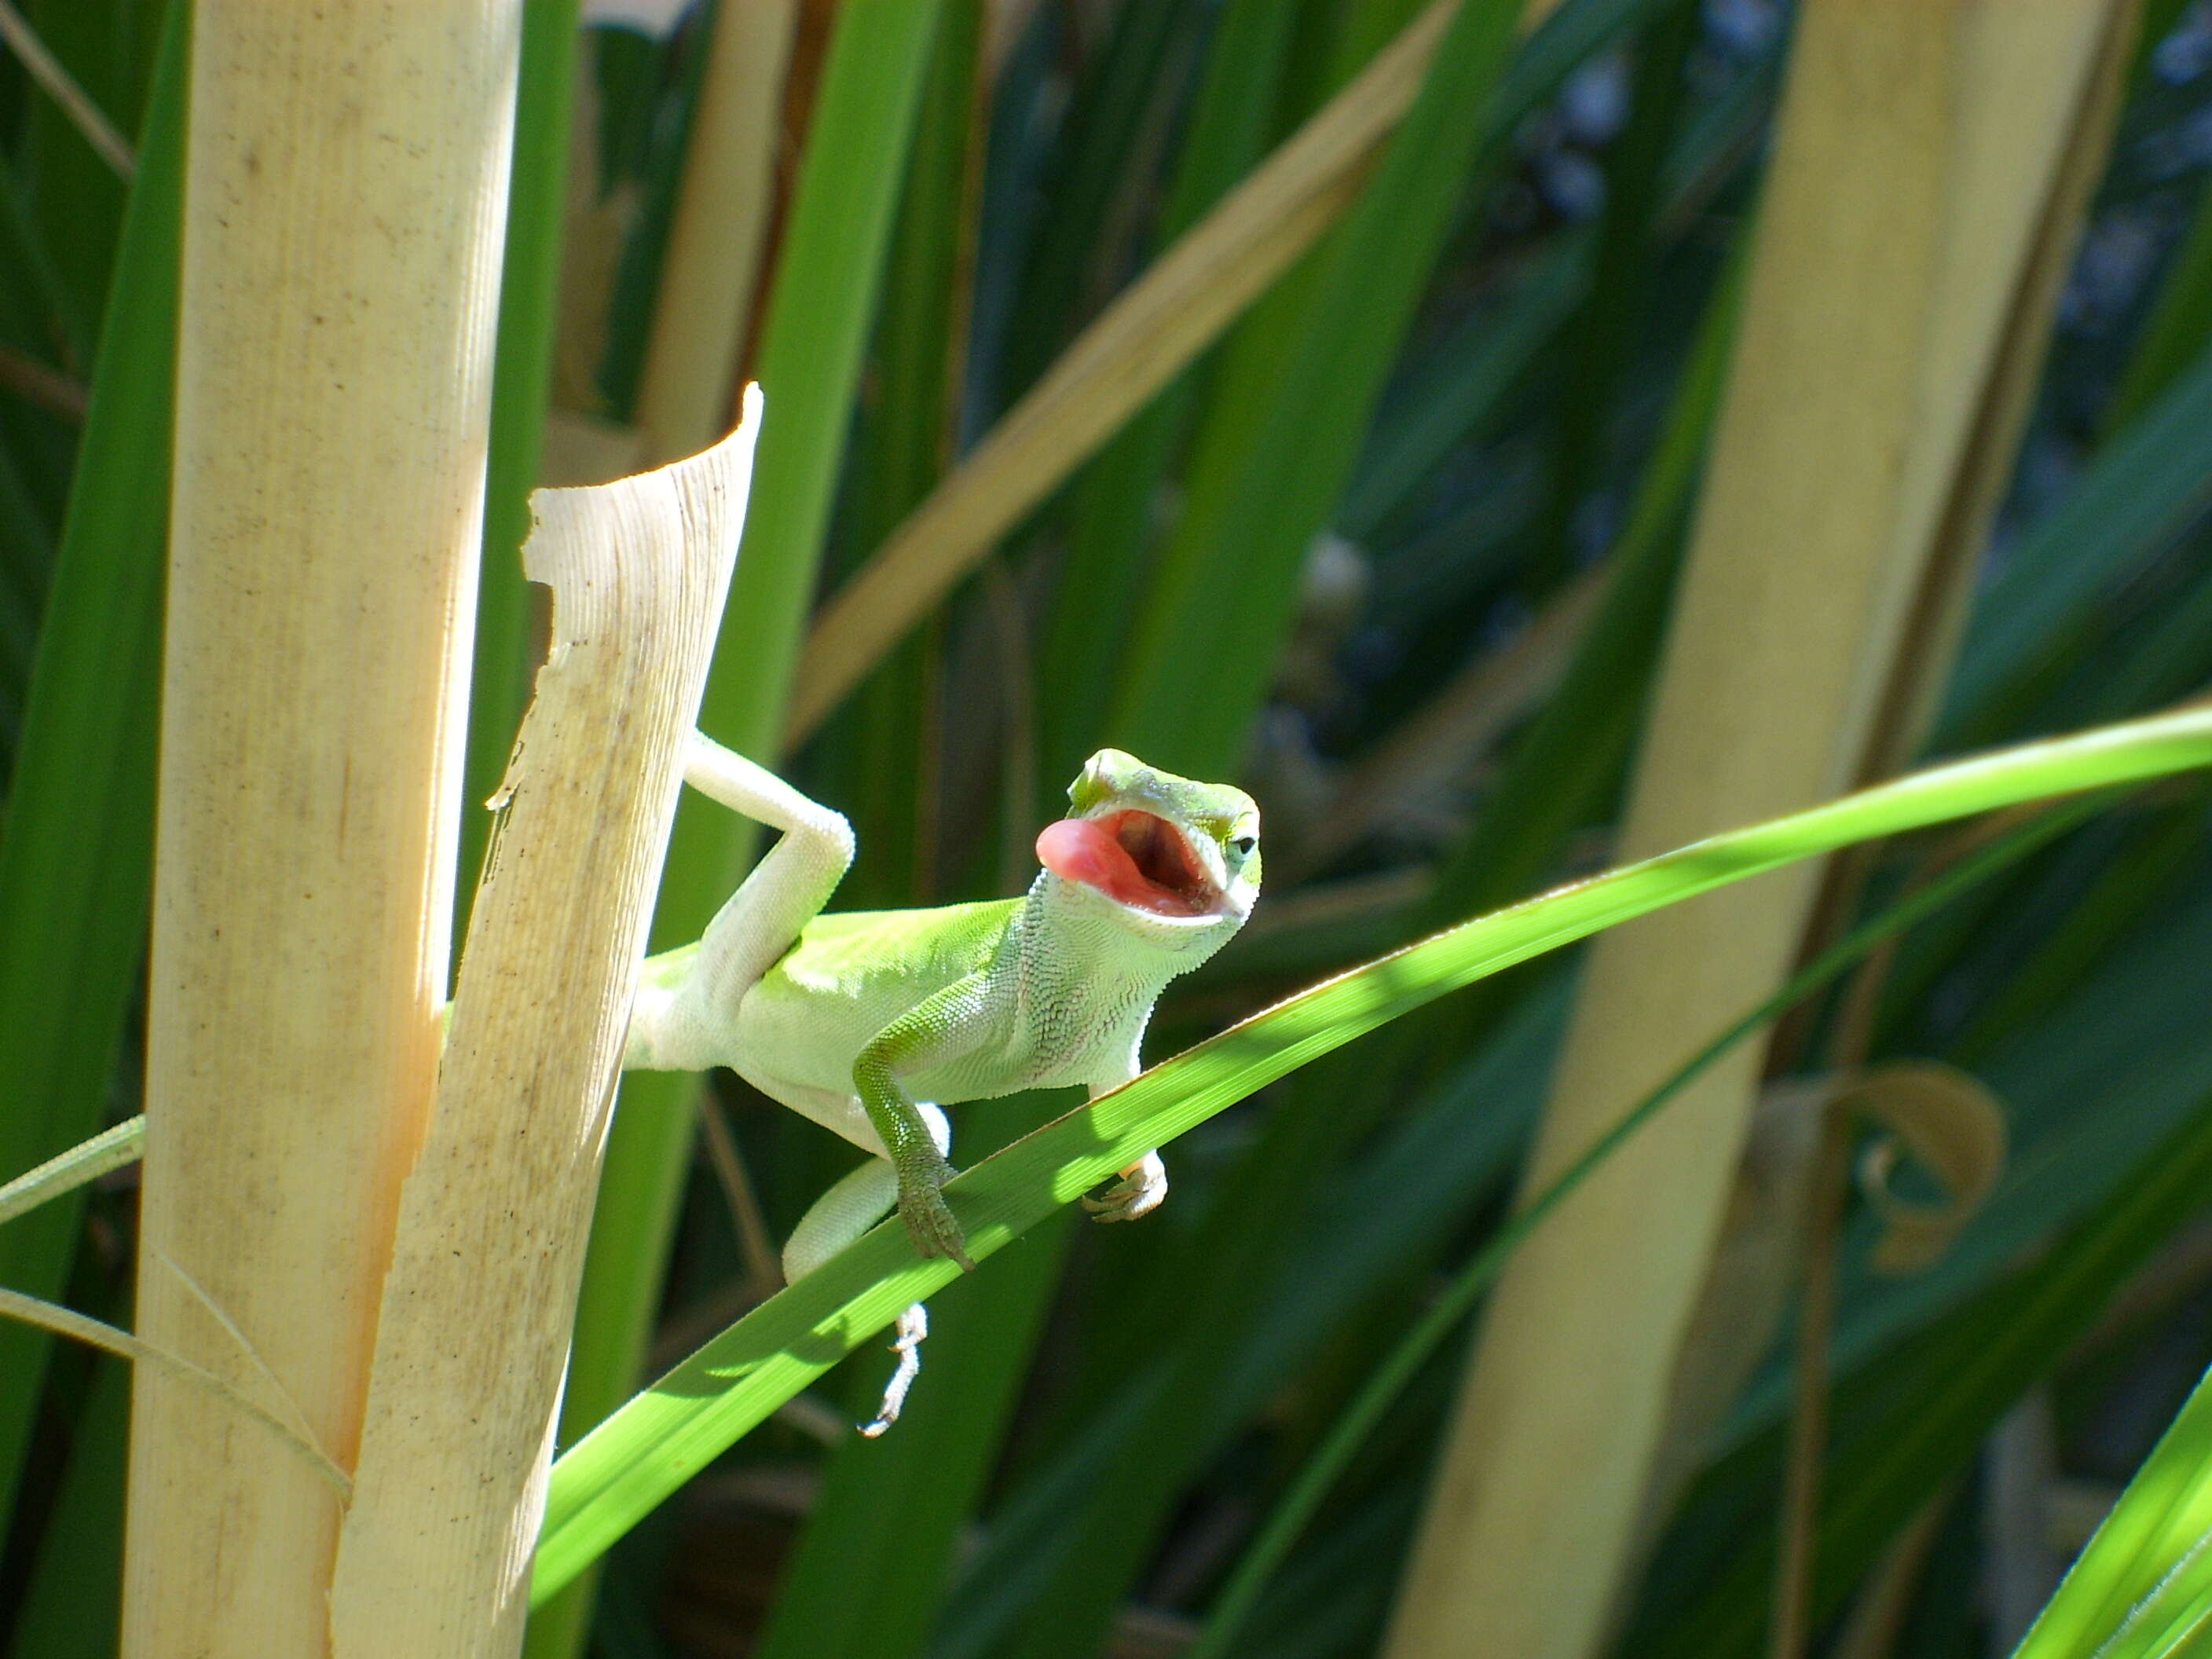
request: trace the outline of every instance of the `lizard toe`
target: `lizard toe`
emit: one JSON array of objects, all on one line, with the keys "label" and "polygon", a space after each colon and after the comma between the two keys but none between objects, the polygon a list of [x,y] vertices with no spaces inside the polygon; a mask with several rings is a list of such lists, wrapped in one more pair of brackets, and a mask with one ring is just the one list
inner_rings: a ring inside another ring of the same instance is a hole
[{"label": "lizard toe", "polygon": [[1085,1210],[1102,1224],[1134,1220],[1156,1209],[1164,1201],[1169,1188],[1164,1165],[1155,1152],[1124,1172],[1119,1181],[1096,1197],[1085,1196],[1081,1201]]},{"label": "lizard toe", "polygon": [[964,1232],[939,1188],[953,1173],[947,1164],[930,1181],[902,1196],[899,1205],[901,1217],[919,1252],[925,1257],[947,1256],[966,1271],[973,1271],[975,1264],[966,1251]]}]

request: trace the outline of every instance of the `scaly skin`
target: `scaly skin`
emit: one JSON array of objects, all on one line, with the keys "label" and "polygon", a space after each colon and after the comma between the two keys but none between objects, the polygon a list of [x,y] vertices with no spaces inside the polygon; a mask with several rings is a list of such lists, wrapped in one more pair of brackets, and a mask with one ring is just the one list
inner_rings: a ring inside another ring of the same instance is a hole
[{"label": "scaly skin", "polygon": [[[1161,989],[1219,950],[1248,917],[1259,884],[1258,811],[1243,792],[1162,774],[1118,751],[1104,750],[1088,763],[1071,789],[1072,815],[1039,837],[1046,863],[1024,898],[932,909],[818,915],[763,975],[715,1007],[702,998],[697,945],[650,960],[627,1066],[729,1066],[770,1096],[889,1159],[897,1174],[897,1208],[918,1249],[969,1265],[963,1234],[939,1190],[953,1172],[921,1102],[946,1104],[1042,1086],[1083,1085],[1097,1095],[1136,1075],[1142,1034]],[[1097,1208],[1109,1220],[1148,1210],[1163,1190],[1155,1158],[1137,1165]],[[1167,881],[1152,880],[1115,837],[1124,836]]]}]

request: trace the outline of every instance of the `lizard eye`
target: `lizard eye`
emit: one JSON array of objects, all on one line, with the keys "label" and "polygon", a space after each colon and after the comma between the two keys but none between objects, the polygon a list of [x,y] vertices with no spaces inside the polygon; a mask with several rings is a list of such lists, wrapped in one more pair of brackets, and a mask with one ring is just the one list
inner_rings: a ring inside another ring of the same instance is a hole
[{"label": "lizard eye", "polygon": [[1257,838],[1252,836],[1247,835],[1236,837],[1231,841],[1231,845],[1240,857],[1249,857],[1257,846]]}]

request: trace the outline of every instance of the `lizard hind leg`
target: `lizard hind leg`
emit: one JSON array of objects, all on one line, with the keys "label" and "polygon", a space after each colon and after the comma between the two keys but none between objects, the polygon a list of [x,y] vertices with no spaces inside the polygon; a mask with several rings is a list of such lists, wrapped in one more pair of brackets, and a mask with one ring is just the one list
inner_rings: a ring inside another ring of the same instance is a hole
[{"label": "lizard hind leg", "polygon": [[[808,1209],[784,1248],[783,1261],[787,1282],[796,1283],[872,1228],[895,1207],[897,1194],[896,1170],[883,1157],[872,1157],[835,1184]],[[886,1383],[878,1416],[858,1430],[866,1437],[878,1437],[896,1421],[921,1367],[920,1346],[928,1333],[925,1304],[910,1304],[896,1319],[892,1349],[898,1356],[897,1366]],[[923,1117],[941,1152],[949,1151],[950,1129],[943,1112],[931,1103],[919,1103]]]}]

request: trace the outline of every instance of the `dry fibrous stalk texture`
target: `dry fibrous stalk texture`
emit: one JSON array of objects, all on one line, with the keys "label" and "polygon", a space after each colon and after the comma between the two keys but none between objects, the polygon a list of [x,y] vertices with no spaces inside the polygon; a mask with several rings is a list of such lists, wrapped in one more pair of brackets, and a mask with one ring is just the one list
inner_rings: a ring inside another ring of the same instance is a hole
[{"label": "dry fibrous stalk texture", "polygon": [[[353,1462],[398,1194],[431,1101],[448,956],[454,841],[519,33],[520,0],[395,7],[341,0],[312,8],[198,0],[193,27],[147,1076],[149,1131],[137,1309],[143,1337],[297,1418],[341,1467]],[[298,1450],[167,1375],[142,1370],[134,1382],[124,1652],[256,1659],[323,1652],[340,1500]]]},{"label": "dry fibrous stalk texture", "polygon": [[700,457],[607,485],[538,493],[525,574],[553,589],[552,642],[501,793],[504,818],[475,905],[429,1132],[403,1192],[394,1259],[386,1280],[353,1499],[342,1532],[330,1619],[333,1659],[404,1653],[411,1659],[466,1659],[519,1650],[570,1327],[624,1033],[679,789],[681,750],[695,723],[742,523],[757,420]]},{"label": "dry fibrous stalk texture", "polygon": [[[1975,431],[2020,338],[2018,303],[2069,176],[2065,149],[2124,5],[2106,0],[1808,0],[1800,16],[1734,370],[1620,849],[1626,859],[1808,805],[1846,788],[1866,757],[1933,550],[1958,534],[1960,470],[1977,464]],[[1683,1336],[1705,1273],[1754,1099],[1764,1048],[1747,1042],[1716,1066],[1579,1190],[1519,1253],[1493,1296],[1385,1649],[1391,1659],[1478,1652],[1559,1659],[1597,1651],[1637,1559],[1644,1498]],[[1808,866],[1612,931],[1594,946],[1528,1179],[1540,1187],[1725,1023],[1772,992],[1794,961],[1820,877]]]}]

